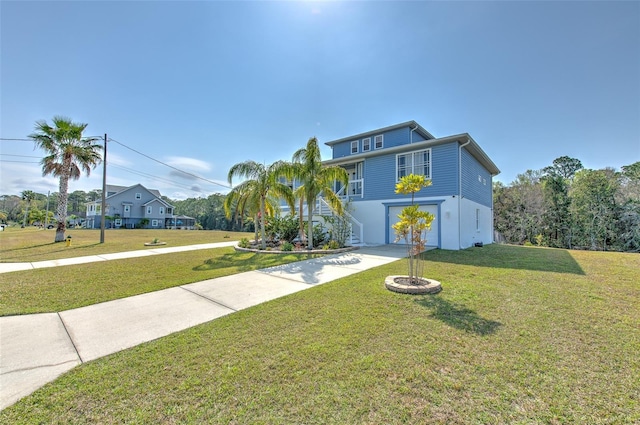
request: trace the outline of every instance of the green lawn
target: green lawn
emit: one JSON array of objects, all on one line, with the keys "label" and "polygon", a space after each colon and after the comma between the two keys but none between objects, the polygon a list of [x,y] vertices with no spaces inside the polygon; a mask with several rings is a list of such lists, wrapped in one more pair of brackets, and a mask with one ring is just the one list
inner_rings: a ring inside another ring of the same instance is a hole
[{"label": "green lawn", "polygon": [[273,266],[311,258],[308,254],[273,255],[235,252],[232,247],[156,255],[119,260],[105,261],[59,267],[36,269],[0,274],[0,316],[48,312],[57,312],[159,290],[204,280]]},{"label": "green lawn", "polygon": [[30,262],[109,253],[147,249],[154,249],[150,247],[145,247],[143,243],[150,242],[156,238],[166,243],[166,247],[239,240],[244,237],[253,239],[253,233],[218,231],[196,231],[165,229],[154,230],[148,229],[106,229],[104,243],[100,244],[100,230],[90,229],[71,229],[66,232],[66,236],[71,236],[71,246],[67,247],[66,242],[54,243],[55,229],[44,230],[33,227],[23,229],[11,227],[0,233],[0,262]]},{"label": "green lawn", "polygon": [[408,296],[385,291],[382,279],[388,275],[405,273],[405,261],[399,261],[281,298],[80,366],[0,413],[0,423],[75,423],[374,424],[638,424],[640,420],[640,255],[504,246],[487,246],[458,252],[432,251],[425,254],[427,276],[442,281],[443,291],[436,296]]}]

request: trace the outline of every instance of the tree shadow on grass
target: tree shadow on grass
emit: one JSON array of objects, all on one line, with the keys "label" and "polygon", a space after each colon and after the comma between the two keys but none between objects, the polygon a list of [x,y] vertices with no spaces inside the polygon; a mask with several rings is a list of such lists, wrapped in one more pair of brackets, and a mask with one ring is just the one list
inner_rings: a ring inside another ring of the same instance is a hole
[{"label": "tree shadow on grass", "polygon": [[[289,258],[284,261],[286,263],[295,262],[315,258],[313,255],[309,255],[305,253],[295,253],[279,255],[268,255],[253,253],[236,253],[234,252],[207,259],[200,265],[194,267],[193,271],[204,271],[234,267],[239,272],[252,271],[258,269],[262,269],[282,265],[283,263],[283,256]],[[288,257],[293,255],[298,257],[292,260]]]},{"label": "tree shadow on grass", "polygon": [[431,310],[431,316],[455,328],[469,333],[473,333],[479,335],[489,335],[494,333],[503,325],[499,322],[490,320],[481,317],[474,311],[462,305],[452,303],[438,296],[427,296],[415,300],[416,304]]},{"label": "tree shadow on grass", "polygon": [[432,261],[482,267],[520,269],[539,271],[585,275],[584,271],[568,250],[564,249],[491,244],[483,247],[475,247],[457,251],[433,250],[423,253],[422,258],[428,261]]}]

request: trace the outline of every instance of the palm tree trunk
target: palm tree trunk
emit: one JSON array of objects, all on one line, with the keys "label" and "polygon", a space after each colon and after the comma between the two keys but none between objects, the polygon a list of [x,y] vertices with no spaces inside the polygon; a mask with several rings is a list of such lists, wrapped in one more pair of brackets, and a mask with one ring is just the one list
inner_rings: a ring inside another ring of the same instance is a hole
[{"label": "palm tree trunk", "polygon": [[28,202],[24,214],[22,227],[25,228],[27,224],[27,220],[29,207],[29,203]]},{"label": "palm tree trunk", "polygon": [[[60,176],[59,191],[57,211],[57,224],[55,237],[54,242],[63,242],[65,239],[66,221],[66,217],[68,201],[68,187],[69,177],[68,173],[64,173],[66,174]],[[70,167],[66,165],[65,170],[70,169]]]},{"label": "palm tree trunk", "polygon": [[299,227],[300,235],[299,235],[301,244],[305,239],[304,225],[303,208],[303,197],[301,196],[299,200]]},{"label": "palm tree trunk", "polygon": [[307,201],[308,211],[308,224],[307,245],[307,249],[312,251],[313,247],[313,224],[312,220],[313,216],[313,206],[310,202],[308,197]]},{"label": "palm tree trunk", "polygon": [[265,197],[261,197],[261,202],[260,206],[261,214],[260,222],[261,232],[261,245],[263,250],[266,249],[266,245],[265,224]]}]

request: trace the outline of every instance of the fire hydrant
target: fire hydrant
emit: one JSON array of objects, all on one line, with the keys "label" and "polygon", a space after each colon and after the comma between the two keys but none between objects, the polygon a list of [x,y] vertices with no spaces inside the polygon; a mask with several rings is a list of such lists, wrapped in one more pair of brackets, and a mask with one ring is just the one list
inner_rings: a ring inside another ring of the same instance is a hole
[{"label": "fire hydrant", "polygon": [[66,245],[67,247],[71,246],[71,239],[72,239],[71,235],[70,235],[66,237]]}]

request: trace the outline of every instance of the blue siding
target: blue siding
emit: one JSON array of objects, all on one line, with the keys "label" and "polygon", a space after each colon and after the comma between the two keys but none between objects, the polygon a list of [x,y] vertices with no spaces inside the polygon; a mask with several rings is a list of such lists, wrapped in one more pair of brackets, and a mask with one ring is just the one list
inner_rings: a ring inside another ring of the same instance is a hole
[{"label": "blue siding", "polygon": [[[365,192],[363,198],[353,198],[354,203],[360,200],[399,199],[410,197],[395,194],[396,174],[396,154],[388,154],[365,159],[363,174],[365,182],[364,188]],[[455,141],[449,144],[434,146],[431,150],[431,171],[432,185],[420,191],[420,196],[450,196],[458,193],[458,182],[457,159],[458,145]]]},{"label": "blue siding", "polygon": [[492,206],[492,176],[466,149],[462,149],[462,196],[480,204],[490,207]]},{"label": "blue siding", "polygon": [[[409,144],[410,128],[408,127],[402,128],[382,133],[374,133],[369,136],[371,139],[371,150],[375,152],[374,145],[375,136],[381,134],[384,136],[382,149]],[[332,159],[340,158],[352,155],[351,152],[351,141],[358,141],[358,153],[362,153],[362,138],[358,139],[354,139],[338,143],[332,146]],[[414,143],[425,140],[422,136],[418,134],[414,131],[412,137]]]}]

